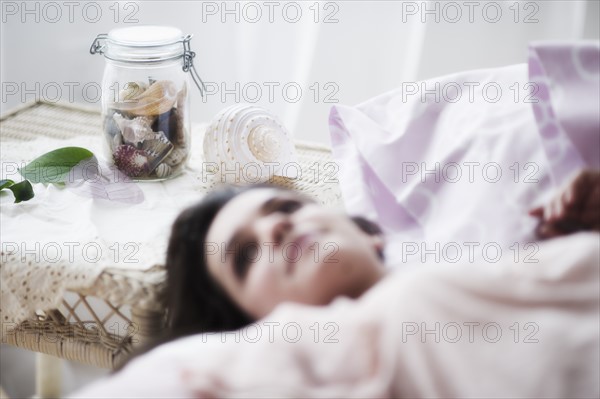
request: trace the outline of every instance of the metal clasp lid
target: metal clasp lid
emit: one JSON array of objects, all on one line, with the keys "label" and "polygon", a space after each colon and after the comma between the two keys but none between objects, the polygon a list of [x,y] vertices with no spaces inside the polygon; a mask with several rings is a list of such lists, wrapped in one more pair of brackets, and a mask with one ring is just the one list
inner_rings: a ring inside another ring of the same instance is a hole
[{"label": "metal clasp lid", "polygon": [[[197,54],[191,50],[190,43],[193,35],[187,35],[182,39],[183,47],[183,66],[182,68],[184,72],[189,72],[193,80],[203,97],[206,90],[206,87],[204,83],[193,65],[193,59]],[[108,34],[98,34],[90,48],[90,54],[104,54],[107,45],[103,42],[108,38]]]},{"label": "metal clasp lid", "polygon": [[107,34],[98,34],[94,41],[93,42],[90,48],[90,54],[94,55],[95,54],[103,54],[105,48],[105,44],[100,42],[102,40],[106,40],[108,36]]},{"label": "metal clasp lid", "polygon": [[204,93],[206,89],[205,85],[195,68],[193,64],[193,59],[197,54],[191,50],[190,43],[193,35],[188,35],[183,39],[183,43],[184,51],[183,56],[184,62],[183,69],[184,73],[189,71],[191,75],[194,82],[198,88],[202,97],[204,97]]}]

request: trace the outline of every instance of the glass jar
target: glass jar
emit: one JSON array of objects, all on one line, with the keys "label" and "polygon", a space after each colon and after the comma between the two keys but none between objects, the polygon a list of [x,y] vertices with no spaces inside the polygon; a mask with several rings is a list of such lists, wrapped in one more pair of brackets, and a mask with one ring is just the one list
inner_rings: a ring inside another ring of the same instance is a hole
[{"label": "glass jar", "polygon": [[[188,82],[188,71],[193,72],[192,59],[195,55],[189,48],[190,36],[184,36],[178,28],[155,26],[137,26],[111,30],[108,34],[98,35],[89,51],[93,54],[103,54],[106,61],[102,84],[102,107],[103,129],[107,154],[119,170],[135,180],[161,180],[173,177],[182,171],[189,157],[190,145],[190,128]],[[201,80],[192,75],[199,88]]]}]

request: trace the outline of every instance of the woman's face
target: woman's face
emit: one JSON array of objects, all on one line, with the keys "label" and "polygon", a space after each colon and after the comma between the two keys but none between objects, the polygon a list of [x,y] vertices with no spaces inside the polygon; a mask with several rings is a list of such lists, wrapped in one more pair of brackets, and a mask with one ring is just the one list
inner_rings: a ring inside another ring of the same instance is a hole
[{"label": "woman's face", "polygon": [[352,220],[345,215],[326,208],[296,194],[272,188],[259,188],[242,193],[226,204],[217,215],[208,231],[206,244],[207,262],[209,272],[241,308],[257,319],[265,316],[280,303],[289,301],[323,306],[339,295],[357,297],[379,280],[383,273],[383,266],[376,253],[383,245],[381,237],[368,235],[358,228]]}]

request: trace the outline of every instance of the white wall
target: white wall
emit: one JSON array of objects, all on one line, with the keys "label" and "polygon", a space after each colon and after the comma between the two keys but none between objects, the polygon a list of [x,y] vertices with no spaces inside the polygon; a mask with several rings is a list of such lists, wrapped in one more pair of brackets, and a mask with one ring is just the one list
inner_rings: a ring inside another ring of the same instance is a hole
[{"label": "white wall", "polygon": [[[104,62],[101,56],[89,56],[88,49],[95,35],[119,26],[138,24],[158,24],[178,26],[186,33],[194,33],[193,48],[198,54],[196,63],[201,76],[208,82],[215,82],[219,91],[203,102],[198,93],[193,93],[193,122],[207,121],[223,107],[237,101],[232,93],[221,99],[221,84],[232,90],[239,81],[239,101],[254,100],[257,86],[263,89],[257,103],[277,113],[297,138],[328,143],[327,119],[331,101],[348,104],[355,104],[409,81],[475,68],[492,67],[525,61],[527,43],[532,40],[598,38],[598,1],[512,1],[468,2],[332,1],[275,2],[197,1],[124,1],[70,2],[2,1],[1,50],[2,112],[35,97],[80,102],[96,105],[95,85],[100,83]],[[233,11],[237,6],[239,22],[235,22],[236,14],[223,14],[226,8]],[[276,85],[272,102],[269,96],[268,84]],[[303,13],[297,22],[293,23],[298,6]],[[252,23],[258,9],[263,13],[258,22]],[[293,87],[302,88],[302,95],[296,98]],[[288,98],[281,91],[286,83],[289,87]],[[89,87],[87,101],[82,89],[87,83]],[[269,6],[273,12],[273,22],[269,21]],[[427,10],[437,10],[437,14],[426,14]],[[69,94],[69,86],[73,87],[73,98]],[[496,19],[497,7],[502,15]]]}]

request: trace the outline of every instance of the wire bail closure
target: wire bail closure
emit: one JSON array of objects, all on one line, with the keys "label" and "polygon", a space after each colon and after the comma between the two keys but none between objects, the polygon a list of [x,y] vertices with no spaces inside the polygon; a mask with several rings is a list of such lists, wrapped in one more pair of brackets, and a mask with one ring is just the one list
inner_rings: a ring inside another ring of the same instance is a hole
[{"label": "wire bail closure", "polygon": [[193,59],[197,54],[191,50],[190,43],[193,35],[189,34],[183,40],[184,53],[183,54],[184,64],[182,68],[184,72],[190,72],[191,75],[194,82],[198,88],[202,97],[203,97],[206,90],[205,85],[195,68],[193,64]]},{"label": "wire bail closure", "polygon": [[[190,43],[193,35],[189,34],[183,38],[182,42],[183,44],[183,66],[182,68],[184,72],[189,72],[195,84],[198,88],[203,98],[206,91],[206,86],[193,65],[193,59],[197,54],[191,50]],[[94,40],[89,50],[90,54],[103,54],[106,47],[105,43],[100,41],[104,41],[108,38],[108,34],[98,34]]]},{"label": "wire bail closure", "polygon": [[98,34],[94,41],[93,42],[90,48],[90,54],[94,55],[95,54],[103,54],[104,52],[105,44],[100,42],[102,40],[106,40],[108,36],[107,34]]}]

